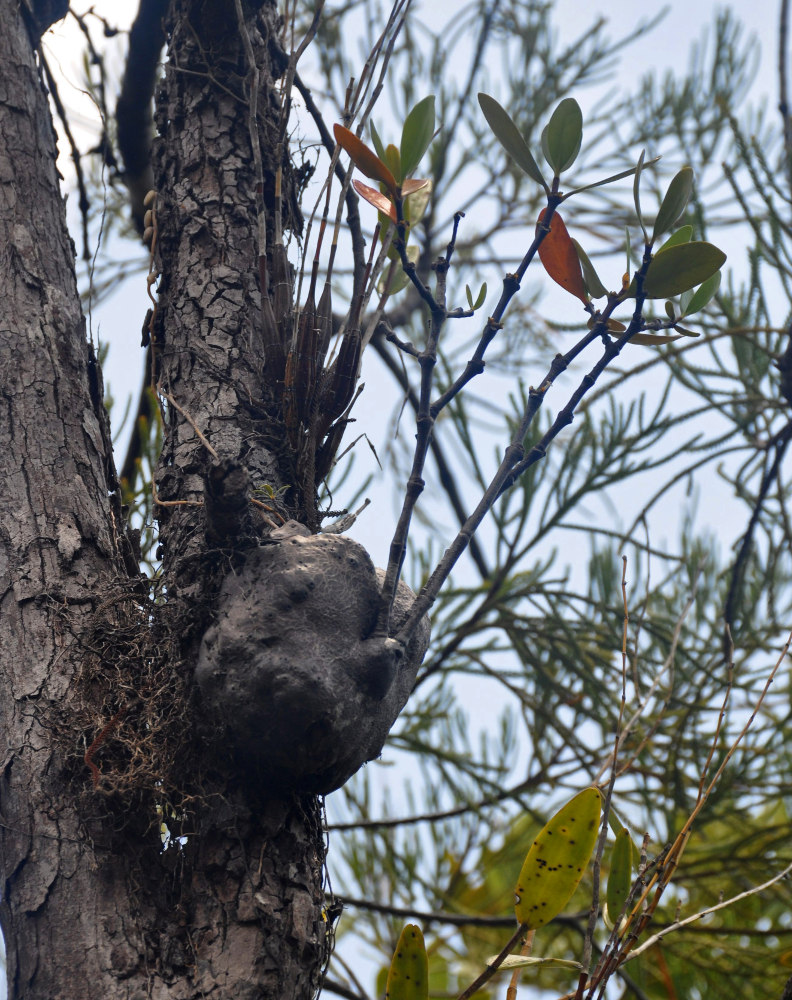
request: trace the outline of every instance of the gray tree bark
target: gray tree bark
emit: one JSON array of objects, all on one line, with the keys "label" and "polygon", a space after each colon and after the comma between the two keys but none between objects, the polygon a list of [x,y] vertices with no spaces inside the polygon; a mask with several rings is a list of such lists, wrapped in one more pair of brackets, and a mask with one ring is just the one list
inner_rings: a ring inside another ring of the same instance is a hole
[{"label": "gray tree bark", "polygon": [[[0,715],[4,740],[0,770],[0,853],[3,877],[0,915],[8,949],[9,997],[30,999],[311,997],[318,985],[325,944],[321,874],[324,846],[317,800],[311,796],[267,795],[234,781],[234,768],[220,764],[207,799],[189,815],[194,827],[184,849],[160,853],[155,814],[126,816],[102,789],[108,775],[97,750],[102,776],[95,789],[82,756],[108,718],[97,703],[94,730],[75,731],[70,718],[86,718],[80,675],[98,618],[119,628],[128,612],[101,607],[130,580],[98,370],[86,337],[74,276],[74,253],[58,188],[53,131],[25,14],[16,0],[0,0],[0,277],[4,302],[0,325],[2,392],[0,504]],[[277,483],[277,463],[238,420],[241,396],[253,391],[255,335],[250,318],[257,296],[248,145],[234,122],[245,68],[223,4],[227,71],[237,74],[237,97],[206,106],[175,50],[189,32],[187,7],[174,11],[168,106],[172,151],[160,154],[174,178],[174,196],[164,200],[164,257],[171,276],[164,313],[182,318],[162,362],[168,387],[227,454],[251,450],[245,466]],[[209,602],[217,568],[202,563],[203,532],[195,528],[196,509],[175,511],[164,526],[168,585],[184,606],[195,598]],[[165,463],[188,499],[202,465],[180,427],[171,425]],[[130,659],[118,674],[119,691],[136,687]],[[214,17],[209,4],[195,4],[192,20]],[[188,627],[183,648],[187,654],[200,636]],[[274,6],[261,12],[272,27]],[[178,149],[177,119],[185,140]],[[189,259],[178,259],[180,240]],[[191,346],[181,349],[182,328]],[[191,583],[180,585],[188,565]]]},{"label": "gray tree bark", "polygon": [[[164,571],[155,596],[138,571],[134,544],[126,535],[98,366],[85,334],[55,163],[54,133],[36,64],[36,34],[64,10],[61,2],[0,0],[0,284],[5,305],[0,320],[0,448],[0,719],[5,740],[0,761],[0,919],[7,944],[10,1000],[222,1000],[303,1000],[318,991],[330,937],[322,883],[325,846],[319,795],[337,787],[366,760],[376,756],[411,687],[429,636],[424,624],[406,648],[391,638],[372,638],[379,611],[379,583],[368,555],[347,538],[315,536],[317,512],[284,421],[281,387],[266,366],[258,253],[257,180],[248,119],[249,41],[260,78],[258,130],[269,231],[273,223],[279,107],[275,86],[284,66],[274,0],[244,4],[244,33],[227,0],[173,0],[166,21],[169,51],[157,103],[153,167],[157,188],[159,306],[152,326],[155,378],[164,407],[164,448],[155,477]],[[284,223],[295,232],[301,224],[296,187],[284,157]],[[396,628],[409,612],[410,593],[401,591],[394,610]],[[258,488],[273,498],[267,518],[250,499]],[[181,842],[161,851],[161,822]],[[280,331],[287,350],[291,320]]]}]

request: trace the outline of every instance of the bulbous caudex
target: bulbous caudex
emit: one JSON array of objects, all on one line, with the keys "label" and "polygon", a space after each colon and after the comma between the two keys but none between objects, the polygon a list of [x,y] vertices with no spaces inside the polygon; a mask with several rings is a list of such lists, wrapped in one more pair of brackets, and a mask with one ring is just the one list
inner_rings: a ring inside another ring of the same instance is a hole
[{"label": "bulbous caudex", "polygon": [[[382,572],[376,570],[363,546],[342,535],[316,535],[288,537],[253,549],[240,569],[225,580],[218,599],[216,619],[203,636],[195,674],[207,713],[221,723],[241,770],[263,785],[278,789],[323,794],[338,788],[366,762],[379,756],[389,731],[407,701],[429,641],[429,620],[424,618],[405,648],[394,639],[372,637],[378,615]],[[391,621],[397,629],[406,619],[414,595],[406,585],[400,584]]]}]

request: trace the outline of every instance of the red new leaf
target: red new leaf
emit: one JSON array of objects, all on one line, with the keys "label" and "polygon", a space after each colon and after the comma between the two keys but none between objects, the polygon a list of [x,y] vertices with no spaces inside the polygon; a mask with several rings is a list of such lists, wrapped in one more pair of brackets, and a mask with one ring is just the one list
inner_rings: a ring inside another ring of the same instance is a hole
[{"label": "red new leaf", "polygon": [[384,184],[395,193],[397,185],[394,175],[384,162],[352,132],[341,125],[335,124],[334,129],[335,138],[338,143],[348,154],[357,168],[365,175]]},{"label": "red new leaf", "polygon": [[[550,223],[550,230],[541,243],[538,251],[540,259],[549,276],[566,290],[586,304],[588,299],[585,289],[579,257],[561,216],[555,211]],[[541,224],[547,209],[543,209],[538,219]]]},{"label": "red new leaf", "polygon": [[357,180],[353,180],[352,184],[359,195],[385,215],[387,216],[396,224],[397,218],[395,207],[388,197],[384,195],[379,191]]}]

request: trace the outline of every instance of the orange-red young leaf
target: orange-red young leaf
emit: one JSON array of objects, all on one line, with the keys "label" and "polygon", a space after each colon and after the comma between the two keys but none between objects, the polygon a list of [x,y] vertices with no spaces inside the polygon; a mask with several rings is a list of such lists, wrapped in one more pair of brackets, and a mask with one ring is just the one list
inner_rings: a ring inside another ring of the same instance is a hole
[{"label": "orange-red young leaf", "polygon": [[348,154],[357,168],[365,175],[386,185],[391,191],[395,193],[397,185],[394,175],[384,162],[352,132],[339,124],[334,124],[334,133],[336,141]]},{"label": "orange-red young leaf", "polygon": [[[585,289],[579,257],[561,216],[555,211],[550,222],[550,230],[541,243],[538,251],[540,259],[549,276],[566,290],[586,304],[588,300]],[[538,219],[541,224],[547,209],[543,209]]]},{"label": "orange-red young leaf", "polygon": [[396,223],[397,219],[395,207],[388,197],[384,195],[379,191],[357,180],[353,180],[353,186],[360,196]]},{"label": "orange-red young leaf", "polygon": [[429,179],[409,179],[404,181],[401,187],[403,197],[405,198],[414,193],[425,188],[429,183]]}]

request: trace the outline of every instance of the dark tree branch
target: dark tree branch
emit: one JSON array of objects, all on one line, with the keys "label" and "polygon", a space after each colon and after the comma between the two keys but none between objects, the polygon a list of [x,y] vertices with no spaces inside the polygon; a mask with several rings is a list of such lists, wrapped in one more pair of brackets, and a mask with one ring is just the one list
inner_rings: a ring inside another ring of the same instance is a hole
[{"label": "dark tree branch", "polygon": [[[441,485],[447,496],[460,525],[464,524],[467,514],[453,473],[445,455],[445,451],[436,434],[432,434],[430,448],[436,464]],[[388,349],[380,327],[372,341],[372,345],[407,397],[411,407],[417,413],[419,402],[416,392],[410,385],[405,372]],[[490,579],[491,572],[478,540],[474,537],[471,541],[470,556],[483,580]]]},{"label": "dark tree branch", "polygon": [[162,23],[168,7],[168,0],[141,0],[138,13],[129,34],[129,48],[121,91],[116,108],[117,140],[124,166],[124,177],[130,193],[132,216],[139,233],[143,233],[144,203],[145,194],[153,187],[153,175],[151,165],[151,144],[153,132],[152,102],[161,52],[165,39]]},{"label": "dark tree branch", "polygon": [[[613,296],[591,331],[565,355],[557,355],[539,388],[531,390],[525,412],[499,467],[480,502],[447,550],[417,598],[410,617],[400,630],[397,639],[402,642],[411,634],[411,629],[422,619],[434,602],[440,589],[475,532],[498,498],[532,465],[544,456],[547,446],[573,418],[575,408],[586,393],[595,385],[598,378],[634,335],[643,328],[644,278],[652,258],[651,245],[646,244],[641,268],[636,272],[636,304],[629,327],[616,342],[607,337],[607,321],[615,307],[623,300],[623,293]],[[584,378],[541,441],[525,456],[523,442],[547,392],[555,380],[592,341],[601,336],[607,342],[600,360]],[[531,249],[537,251],[542,233],[538,231]],[[529,261],[525,261],[515,278],[521,277]],[[549,226],[549,207],[544,222]],[[431,408],[437,413],[438,401]]]},{"label": "dark tree branch", "polygon": [[733,631],[736,608],[748,559],[752,549],[754,532],[758,523],[767,496],[778,475],[784,455],[792,437],[792,420],[784,428],[774,443],[774,456],[769,468],[765,469],[745,534],[742,539],[738,553],[733,565],[724,611],[724,622],[726,627],[725,648],[730,648],[729,632]]},{"label": "dark tree branch", "polygon": [[39,56],[49,92],[69,144],[79,195],[78,206],[80,211],[82,227],[83,247],[82,258],[86,261],[91,259],[88,228],[88,213],[90,206],[81,161],[81,155],[70,127],[68,116],[61,100],[57,85],[44,54],[40,51]]}]

